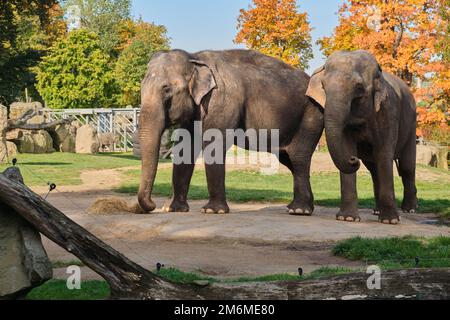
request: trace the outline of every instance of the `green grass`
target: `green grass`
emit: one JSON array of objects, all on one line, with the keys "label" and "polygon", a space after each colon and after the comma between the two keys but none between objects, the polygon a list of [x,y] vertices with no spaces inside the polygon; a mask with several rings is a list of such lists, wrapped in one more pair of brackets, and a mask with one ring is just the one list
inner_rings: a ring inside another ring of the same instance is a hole
[{"label": "green grass", "polygon": [[[321,278],[348,273],[353,272],[355,270],[339,267],[324,267],[314,271],[308,275],[302,276],[290,274],[279,274],[256,277],[242,277],[234,279],[222,279],[200,275],[200,274],[189,272],[184,272],[175,268],[162,268],[158,275],[174,283],[187,284],[191,284],[196,281],[202,280],[206,280],[212,283],[216,282],[225,283],[258,282],[287,281],[302,281]],[[81,290],[68,290],[66,286],[66,282],[62,280],[51,280],[39,287],[34,289],[27,295],[27,299],[32,300],[96,300],[107,299],[110,294],[110,288],[106,281],[86,281],[81,283]]]},{"label": "green grass", "polygon": [[359,260],[367,262],[369,264],[376,264],[385,269],[396,268],[410,268],[416,266],[415,258],[419,256],[419,267],[450,267],[450,237],[437,237],[428,239],[411,236],[397,238],[382,238],[376,239],[356,237],[339,242],[332,250],[334,255],[341,256],[351,260]]},{"label": "green grass", "polygon": [[[263,175],[258,172],[250,171],[231,171],[226,174],[227,197],[230,201],[239,202],[257,201],[289,203],[292,199],[292,174]],[[419,212],[427,212],[438,213],[444,216],[450,217],[450,183],[437,181],[417,181],[418,194],[420,207]],[[320,173],[311,175],[311,182],[316,204],[329,207],[340,207],[340,182],[338,173]],[[374,208],[372,179],[369,174],[358,174],[358,188],[359,206],[367,208]],[[205,170],[196,170],[192,179],[189,195],[189,199],[208,199]],[[172,192],[171,180],[173,175],[171,169],[158,170],[154,188],[154,195],[169,197]],[[140,170],[131,170],[126,173],[131,178],[124,183],[115,191],[125,193],[137,193],[140,174]],[[395,177],[395,188],[399,206],[403,195],[403,186],[400,178]],[[444,175],[449,174],[443,171],[438,171]]]},{"label": "green grass", "polygon": [[82,282],[80,290],[69,290],[66,285],[66,281],[62,280],[51,280],[39,287],[34,289],[27,295],[27,299],[32,300],[100,300],[107,299],[110,294],[110,288],[106,281],[88,281]]},{"label": "green grass", "polygon": [[[89,170],[110,169],[137,166],[141,163],[129,153],[106,153],[95,155],[88,155],[65,153],[54,153],[50,154],[21,154],[17,156],[19,166],[26,182],[29,186],[46,185],[48,181],[61,185],[75,185],[81,183],[80,176],[82,171]],[[269,176],[263,175],[255,171],[232,171],[227,173],[227,195],[229,200],[237,202],[260,201],[289,203],[292,199],[292,176],[286,173]],[[428,212],[439,213],[443,216],[450,217],[450,183],[437,180],[433,181],[419,181],[417,183],[420,205],[420,212]],[[337,207],[340,203],[340,186],[338,173],[324,173],[311,175],[311,182],[317,205]],[[360,174],[358,178],[358,189],[360,207],[372,208],[374,204],[371,177],[367,174]],[[189,199],[208,199],[205,172],[199,169],[195,171],[190,189]],[[172,192],[171,181],[172,169],[163,169],[158,171],[155,187],[155,195],[170,197]],[[115,191],[126,193],[136,193],[138,188],[140,174],[140,170],[131,170],[127,173],[130,178],[120,187]],[[402,198],[403,188],[400,178],[395,178],[395,185],[397,197]],[[439,169],[426,167],[430,172],[448,177],[449,173]],[[9,165],[0,165],[0,170],[4,170]]]},{"label": "green grass", "polygon": [[84,263],[82,261],[78,260],[73,260],[69,261],[51,261],[53,269],[64,268],[71,266],[80,266],[80,267],[84,266]]},{"label": "green grass", "polygon": [[[333,255],[345,257],[350,260],[365,262],[367,264],[375,264],[384,269],[400,269],[416,267],[415,257],[419,257],[419,267],[426,268],[435,268],[450,267],[450,237],[421,238],[412,236],[397,238],[383,238],[375,239],[356,237],[341,241],[332,248]],[[192,272],[184,272],[175,268],[162,268],[158,275],[170,281],[177,283],[189,284],[201,280],[206,280],[212,283],[216,282],[223,283],[259,282],[278,281],[304,281],[357,272],[362,270],[343,267],[331,267],[325,266],[301,277],[296,274],[278,274],[255,277],[244,277],[225,279],[207,276]],[[40,300],[50,299],[59,300],[90,300],[105,299],[109,296],[110,292],[107,282],[102,281],[87,281],[82,283],[82,290],[67,290],[65,281],[59,280],[52,280],[33,290],[28,294],[27,299]]]},{"label": "green grass", "polygon": [[[24,178],[26,184],[30,186],[44,185],[48,182],[52,182],[58,185],[74,185],[81,184],[80,173],[85,170],[106,169],[110,169],[140,165],[140,160],[135,158],[129,153],[104,153],[96,155],[90,155],[67,153],[55,153],[48,154],[21,154],[17,155],[18,165]],[[0,165],[1,172],[11,165]]]}]

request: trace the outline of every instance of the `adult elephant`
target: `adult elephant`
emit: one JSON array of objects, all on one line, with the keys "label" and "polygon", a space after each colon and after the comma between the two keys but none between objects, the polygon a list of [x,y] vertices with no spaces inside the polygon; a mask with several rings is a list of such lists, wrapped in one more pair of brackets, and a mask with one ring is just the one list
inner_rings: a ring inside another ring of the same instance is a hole
[{"label": "adult elephant", "polygon": [[[142,110],[140,118],[140,141],[142,157],[142,175],[138,198],[143,211],[150,212],[155,209],[155,203],[150,199],[157,169],[160,138],[163,131],[169,124],[175,124],[191,133],[194,138],[194,121],[201,121],[203,131],[210,129],[219,129],[224,135],[227,129],[279,129],[279,160],[291,170],[294,176],[294,199],[288,207],[291,214],[310,215],[313,211],[313,198],[309,178],[310,161],[314,150],[323,131],[323,114],[320,107],[311,102],[305,95],[310,77],[302,71],[291,67],[277,59],[250,50],[204,51],[192,54],[181,50],[173,50],[154,54],[148,66],[148,70],[142,84]],[[225,185],[225,151],[223,154],[223,163],[205,164],[209,198],[209,202],[203,207],[202,212],[209,213],[226,213],[230,211],[226,200]],[[164,209],[171,212],[189,212],[187,196],[197,154],[196,150],[193,146],[190,163],[173,164],[173,199]],[[223,151],[228,148],[224,143]]]},{"label": "adult elephant", "polygon": [[391,74],[383,71],[373,56],[365,51],[339,51],[329,57],[324,66],[315,72],[311,79],[307,94],[324,107],[325,130],[328,146],[334,163],[341,172],[341,209],[337,216],[337,220],[352,221],[360,221],[357,208],[356,171],[360,168],[360,158],[370,172],[373,180],[376,203],[375,211],[382,223],[397,224],[400,220],[395,199],[393,175],[393,162],[398,160],[398,169],[404,185],[404,196],[402,208],[405,212],[414,212],[417,206],[415,179],[416,155],[416,106],[414,98],[408,87],[402,80]]}]

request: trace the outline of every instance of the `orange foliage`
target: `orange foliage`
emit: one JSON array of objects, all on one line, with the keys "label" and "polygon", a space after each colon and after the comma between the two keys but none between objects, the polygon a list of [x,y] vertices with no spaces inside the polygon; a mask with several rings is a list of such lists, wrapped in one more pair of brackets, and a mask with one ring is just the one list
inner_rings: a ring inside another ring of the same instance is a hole
[{"label": "orange foliage", "polygon": [[165,27],[161,25],[157,25],[150,23],[145,22],[140,19],[136,21],[129,19],[120,21],[118,28],[119,40],[120,38],[119,44],[117,48],[118,52],[122,52],[126,48],[135,40],[142,40],[143,42],[153,44],[155,52],[159,50],[164,50],[168,49],[169,40],[166,35],[167,31]]},{"label": "orange foliage", "polygon": [[295,67],[307,68],[309,60],[312,58],[311,37],[311,28],[309,24],[307,14],[298,12],[296,0],[253,0],[253,7],[249,6],[248,10],[241,9],[238,19],[238,34],[236,35],[235,42],[244,44],[249,48],[256,50],[268,55],[276,57]]},{"label": "orange foliage", "polygon": [[[428,126],[436,127],[446,131],[449,129],[450,95],[450,61],[444,58],[443,50],[448,50],[448,41],[445,45],[444,39],[448,37],[449,24],[448,11],[449,0],[346,0],[339,10],[340,21],[332,36],[323,38],[319,42],[325,55],[329,55],[336,50],[351,50],[362,49],[370,51],[377,59],[384,69],[397,75],[410,85],[415,93],[417,99],[423,106],[418,109],[419,134],[424,134]],[[423,82],[423,87],[417,84]]]},{"label": "orange foliage", "polygon": [[54,43],[57,40],[66,36],[67,34],[67,25],[64,19],[64,12],[61,6],[57,3],[47,9],[48,11],[48,24],[44,25],[44,29],[49,38],[50,43]]}]

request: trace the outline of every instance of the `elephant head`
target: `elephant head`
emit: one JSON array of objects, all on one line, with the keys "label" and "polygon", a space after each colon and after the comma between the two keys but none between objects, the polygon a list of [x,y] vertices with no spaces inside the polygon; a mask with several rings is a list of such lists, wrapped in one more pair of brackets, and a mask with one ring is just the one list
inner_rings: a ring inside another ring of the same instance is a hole
[{"label": "elephant head", "polygon": [[366,51],[340,51],[331,55],[323,66],[312,75],[306,95],[313,99],[324,108],[325,129],[328,146],[334,163],[341,172],[348,174],[356,172],[360,166],[357,149],[358,140],[366,139],[364,133],[366,128],[370,125],[371,119],[375,119],[387,97],[386,83],[381,68],[374,57]]},{"label": "elephant head", "polygon": [[142,164],[142,174],[138,198],[140,206],[144,211],[149,212],[155,209],[155,203],[150,199],[156,174],[158,163],[161,136],[164,130],[171,124],[178,124],[182,125],[193,121],[199,107],[207,108],[204,104],[205,97],[216,87],[215,77],[212,70],[205,62],[197,60],[185,51],[179,50],[174,50],[156,53],[149,63],[147,72],[141,86],[141,101],[142,105],[140,119],[140,141]]}]

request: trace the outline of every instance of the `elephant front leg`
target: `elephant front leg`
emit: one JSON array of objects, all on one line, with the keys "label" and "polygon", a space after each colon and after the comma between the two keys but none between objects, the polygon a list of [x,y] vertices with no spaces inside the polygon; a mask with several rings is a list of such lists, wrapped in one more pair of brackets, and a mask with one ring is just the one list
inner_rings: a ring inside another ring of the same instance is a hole
[{"label": "elephant front leg", "polygon": [[189,212],[190,208],[187,202],[187,197],[192,176],[195,167],[195,163],[190,164],[174,164],[173,167],[172,181],[173,191],[173,196],[169,203],[165,204],[162,211],[169,212]]},{"label": "elephant front leg", "polygon": [[207,181],[209,196],[209,201],[202,209],[202,213],[215,213],[222,214],[229,213],[230,210],[226,200],[225,187],[225,164],[205,164]]},{"label": "elephant front leg", "polygon": [[393,163],[392,158],[390,159],[378,161],[376,165],[377,169],[378,183],[379,207],[380,210],[379,221],[385,224],[397,224],[400,222],[400,218],[396,203],[395,197],[393,175]]},{"label": "elephant front leg", "polygon": [[[195,139],[201,139],[199,133],[195,131],[193,125],[183,129],[188,131],[190,135],[186,135],[181,143],[186,143],[185,145],[181,144],[174,147],[174,160],[172,178],[173,198],[163,206],[163,211],[168,212],[188,212],[190,208],[187,202],[187,197],[191,180],[195,166],[195,163],[201,151],[201,148],[196,148]],[[184,159],[185,154],[190,155]]]},{"label": "elephant front leg", "polygon": [[[227,148],[224,141],[220,138],[216,136],[213,141],[204,142],[204,149],[203,147],[207,182],[209,197],[209,201],[202,209],[202,213],[213,213],[224,214],[230,211],[226,200],[225,187],[225,166],[226,152]],[[226,136],[222,133],[221,138]]]},{"label": "elephant front leg", "polygon": [[336,216],[337,220],[351,222],[360,222],[360,217],[358,211],[357,189],[356,186],[356,173],[350,174],[346,174],[340,173],[341,195],[341,203],[340,210]]}]

